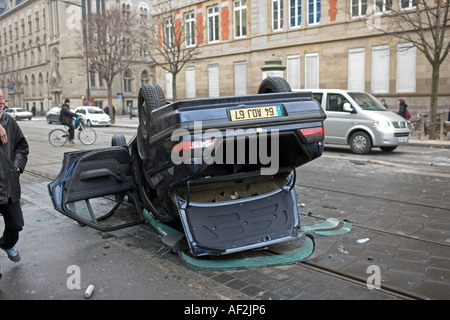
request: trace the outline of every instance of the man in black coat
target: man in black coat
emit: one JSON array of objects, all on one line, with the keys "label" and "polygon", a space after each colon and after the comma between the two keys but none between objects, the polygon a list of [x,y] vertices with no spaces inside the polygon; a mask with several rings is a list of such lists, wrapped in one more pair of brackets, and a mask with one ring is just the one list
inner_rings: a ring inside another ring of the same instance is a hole
[{"label": "man in black coat", "polygon": [[61,107],[59,119],[61,123],[69,127],[69,143],[73,144],[74,134],[74,132],[73,117],[77,117],[77,114],[72,112],[70,109],[70,100],[66,98],[64,101],[64,103]]},{"label": "man in black coat", "polygon": [[27,142],[20,128],[14,119],[6,113],[2,112],[4,103],[3,96],[3,92],[0,88],[0,213],[3,217],[5,224],[5,228],[2,236],[0,239],[0,248],[6,251],[7,255],[12,261],[16,262],[20,261],[20,256],[15,246],[19,238],[19,232],[23,230],[24,222],[23,215],[20,204],[20,199],[21,193],[19,177],[24,170],[28,159],[29,147]]}]

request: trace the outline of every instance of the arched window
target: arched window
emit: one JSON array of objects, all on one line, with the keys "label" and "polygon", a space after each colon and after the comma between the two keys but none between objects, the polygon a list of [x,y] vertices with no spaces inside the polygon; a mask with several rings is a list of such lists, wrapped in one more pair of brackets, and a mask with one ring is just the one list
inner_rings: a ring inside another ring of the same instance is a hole
[{"label": "arched window", "polygon": [[147,70],[143,70],[141,73],[140,79],[141,81],[141,85],[148,84],[149,82],[149,78]]},{"label": "arched window", "polygon": [[36,83],[35,76],[36,75],[32,74],[31,79],[31,96],[35,96],[35,89],[36,89],[35,87]]}]

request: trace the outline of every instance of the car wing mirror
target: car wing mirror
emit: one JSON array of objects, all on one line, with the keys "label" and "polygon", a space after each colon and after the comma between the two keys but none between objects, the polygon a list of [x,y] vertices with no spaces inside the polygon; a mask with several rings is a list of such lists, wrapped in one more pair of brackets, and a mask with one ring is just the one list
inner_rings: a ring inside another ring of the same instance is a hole
[{"label": "car wing mirror", "polygon": [[351,113],[355,113],[354,109],[351,107],[350,103],[347,102],[343,104],[343,111],[349,112]]}]

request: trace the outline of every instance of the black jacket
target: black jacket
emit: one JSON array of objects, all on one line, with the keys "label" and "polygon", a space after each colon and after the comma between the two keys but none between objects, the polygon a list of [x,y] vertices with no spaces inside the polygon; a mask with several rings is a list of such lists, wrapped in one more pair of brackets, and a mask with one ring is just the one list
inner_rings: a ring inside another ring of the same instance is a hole
[{"label": "black jacket", "polygon": [[400,104],[399,106],[399,110],[397,114],[403,117],[404,118],[406,118],[406,110],[408,106],[406,103],[404,104]]},{"label": "black jacket", "polygon": [[68,124],[72,123],[73,117],[77,117],[77,114],[72,112],[67,104],[63,104],[61,107],[59,119],[62,124]]},{"label": "black jacket", "polygon": [[[21,193],[19,179],[19,174],[24,171],[28,159],[29,147],[27,142],[20,128],[14,119],[6,113],[2,113],[0,120],[0,123],[6,131],[8,139],[8,141],[5,145],[0,142],[0,204],[7,204],[10,197],[13,202],[19,201]],[[18,166],[20,168],[20,172],[17,169],[14,165]]]}]

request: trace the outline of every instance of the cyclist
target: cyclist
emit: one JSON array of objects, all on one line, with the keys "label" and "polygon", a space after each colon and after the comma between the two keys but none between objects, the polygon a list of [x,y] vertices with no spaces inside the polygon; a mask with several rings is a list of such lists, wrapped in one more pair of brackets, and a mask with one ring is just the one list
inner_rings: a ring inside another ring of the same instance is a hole
[{"label": "cyclist", "polygon": [[61,109],[59,119],[62,124],[68,126],[69,128],[69,143],[74,144],[74,132],[73,117],[77,117],[78,115],[70,110],[70,101],[67,97],[64,101],[64,103],[61,107]]}]

